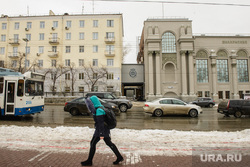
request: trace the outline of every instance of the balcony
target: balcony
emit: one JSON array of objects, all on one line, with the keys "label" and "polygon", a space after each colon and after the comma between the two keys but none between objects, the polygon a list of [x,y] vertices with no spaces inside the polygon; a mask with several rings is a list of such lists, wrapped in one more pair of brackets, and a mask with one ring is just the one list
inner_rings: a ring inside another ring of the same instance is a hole
[{"label": "balcony", "polygon": [[51,58],[58,58],[58,52],[50,51],[49,52],[48,56]]},{"label": "balcony", "polygon": [[105,42],[105,43],[110,44],[115,43],[115,38],[113,37],[106,37],[104,38]]},{"label": "balcony", "polygon": [[59,43],[59,41],[60,39],[56,37],[57,38],[49,38],[49,43],[52,45],[58,45]]},{"label": "balcony", "polygon": [[104,52],[105,56],[110,57],[114,57],[115,55],[115,51],[113,50],[105,50],[105,54]]},{"label": "balcony", "polygon": [[10,44],[14,46],[16,46],[20,44],[19,41],[19,39],[13,38],[14,39],[9,39],[9,44]]},{"label": "balcony", "polygon": [[19,58],[20,53],[18,52],[9,52],[8,57],[11,58],[16,59],[14,58]]}]

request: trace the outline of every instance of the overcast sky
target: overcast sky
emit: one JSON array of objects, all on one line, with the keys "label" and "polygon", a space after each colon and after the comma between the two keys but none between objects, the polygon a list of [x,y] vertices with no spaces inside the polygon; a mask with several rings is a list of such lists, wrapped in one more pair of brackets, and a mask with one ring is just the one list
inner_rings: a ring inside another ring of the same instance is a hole
[{"label": "overcast sky", "polygon": [[[84,6],[83,13],[93,13],[93,3],[94,5],[94,13],[122,13],[124,22],[124,44],[129,44],[131,47],[131,51],[125,59],[125,63],[136,63],[136,37],[141,35],[144,21],[148,18],[162,17],[164,12],[164,17],[183,17],[188,18],[192,21],[193,33],[219,33],[223,34],[227,33],[240,34],[250,34],[250,7],[226,6],[197,5],[177,4],[164,4],[163,7],[161,3],[131,2],[106,2],[94,1],[76,0],[44,0],[40,1],[34,0],[9,0],[1,2],[0,8],[0,14],[3,14],[11,16],[24,15],[41,15],[48,14],[50,9],[56,14],[61,14],[65,13],[74,14],[78,14],[82,13],[82,6]],[[199,2],[212,3],[210,2],[220,3],[243,4],[250,5],[250,0],[169,0],[173,2]]]}]

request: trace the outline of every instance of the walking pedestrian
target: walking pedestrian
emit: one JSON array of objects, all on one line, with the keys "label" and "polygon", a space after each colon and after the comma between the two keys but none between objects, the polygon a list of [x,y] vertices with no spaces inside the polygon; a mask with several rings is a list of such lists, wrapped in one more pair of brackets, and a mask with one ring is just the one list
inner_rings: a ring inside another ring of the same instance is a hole
[{"label": "walking pedestrian", "polygon": [[99,141],[103,139],[107,146],[108,145],[109,146],[116,156],[118,158],[113,163],[115,166],[124,160],[122,156],[118,150],[115,144],[111,142],[110,131],[104,123],[105,115],[105,111],[101,108],[99,108],[104,106],[102,105],[97,97],[98,96],[92,96],[89,98],[85,99],[85,102],[89,110],[93,115],[93,116],[95,123],[95,130],[94,134],[90,143],[90,148],[89,155],[87,160],[82,162],[81,163],[82,166],[92,166],[92,162],[96,149],[96,145]]}]

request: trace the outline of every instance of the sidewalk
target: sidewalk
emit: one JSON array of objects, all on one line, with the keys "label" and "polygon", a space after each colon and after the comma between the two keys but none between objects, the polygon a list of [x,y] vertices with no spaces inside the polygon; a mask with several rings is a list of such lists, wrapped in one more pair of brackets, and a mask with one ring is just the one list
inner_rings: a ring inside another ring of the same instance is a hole
[{"label": "sidewalk", "polygon": [[[86,160],[88,155],[83,153],[84,154],[78,153],[62,153],[48,152],[44,152],[25,150],[11,150],[3,148],[0,148],[0,167],[81,167],[80,162]],[[96,167],[126,166],[133,167],[192,167],[192,157],[190,156],[177,157],[155,156],[141,156],[139,157],[135,155],[129,153],[123,154],[124,160],[120,165],[115,165],[111,164],[117,159],[111,154],[100,154],[96,153],[93,162],[93,166]]]}]

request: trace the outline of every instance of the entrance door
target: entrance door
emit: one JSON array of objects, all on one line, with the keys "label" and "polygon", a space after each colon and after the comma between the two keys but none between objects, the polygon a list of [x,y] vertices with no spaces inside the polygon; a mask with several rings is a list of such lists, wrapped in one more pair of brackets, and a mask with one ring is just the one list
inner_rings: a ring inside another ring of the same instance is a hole
[{"label": "entrance door", "polygon": [[14,115],[15,113],[15,82],[11,81],[7,81],[7,85],[6,83],[7,89],[6,94],[5,98],[6,96],[5,102],[6,106],[5,104],[5,115]]}]

